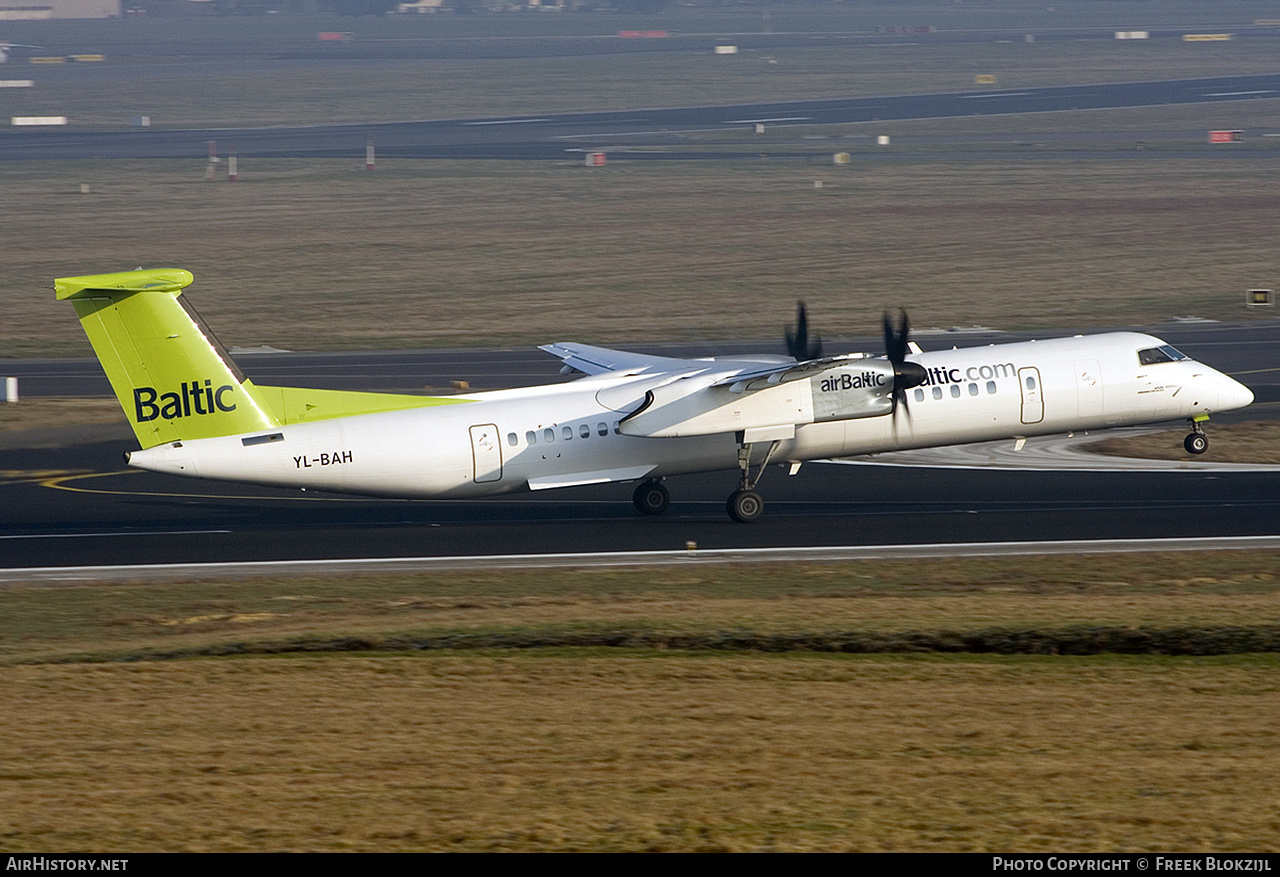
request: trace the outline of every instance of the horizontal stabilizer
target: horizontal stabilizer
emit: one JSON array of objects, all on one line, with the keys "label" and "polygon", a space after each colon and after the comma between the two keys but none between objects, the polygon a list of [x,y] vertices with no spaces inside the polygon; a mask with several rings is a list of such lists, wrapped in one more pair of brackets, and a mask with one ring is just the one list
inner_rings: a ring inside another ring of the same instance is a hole
[{"label": "horizontal stabilizer", "polygon": [[152,292],[175,293],[189,286],[194,280],[192,273],[182,269],[151,269],[64,278],[55,280],[56,300],[63,300],[80,297],[87,297],[93,294]]}]

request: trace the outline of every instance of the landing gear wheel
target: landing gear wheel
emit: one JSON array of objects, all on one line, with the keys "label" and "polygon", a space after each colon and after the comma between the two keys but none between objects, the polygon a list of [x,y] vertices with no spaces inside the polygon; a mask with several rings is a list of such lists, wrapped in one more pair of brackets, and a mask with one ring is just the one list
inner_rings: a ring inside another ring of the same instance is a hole
[{"label": "landing gear wheel", "polygon": [[737,490],[729,497],[727,503],[727,510],[730,517],[736,522],[747,523],[757,520],[762,514],[764,505],[761,496],[752,490]]},{"label": "landing gear wheel", "polygon": [[1188,453],[1198,455],[1206,452],[1208,445],[1208,441],[1207,436],[1202,433],[1194,432],[1187,435],[1184,441],[1184,448]]},{"label": "landing gear wheel", "polygon": [[640,484],[636,489],[633,495],[633,503],[638,511],[645,515],[660,515],[668,508],[670,500],[669,493],[663,484],[657,481],[647,481]]}]

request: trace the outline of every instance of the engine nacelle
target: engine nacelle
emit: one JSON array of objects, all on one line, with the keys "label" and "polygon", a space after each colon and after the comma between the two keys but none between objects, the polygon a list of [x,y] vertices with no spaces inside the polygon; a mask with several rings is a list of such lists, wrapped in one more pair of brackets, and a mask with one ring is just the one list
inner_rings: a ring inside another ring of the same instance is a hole
[{"label": "engine nacelle", "polygon": [[886,360],[867,359],[829,369],[809,378],[814,422],[820,422],[878,416],[891,413],[893,405],[892,397],[895,381],[894,365]]}]

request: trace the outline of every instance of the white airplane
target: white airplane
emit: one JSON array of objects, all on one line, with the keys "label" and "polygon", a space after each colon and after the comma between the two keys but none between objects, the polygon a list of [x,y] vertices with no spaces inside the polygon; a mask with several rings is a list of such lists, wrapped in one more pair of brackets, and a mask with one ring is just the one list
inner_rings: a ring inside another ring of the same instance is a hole
[{"label": "white airplane", "polygon": [[23,48],[40,49],[40,46],[21,44],[17,44],[5,41],[0,41],[0,64],[6,63],[9,59],[10,55],[10,50],[14,48]]},{"label": "white airplane", "polygon": [[644,514],[661,514],[670,503],[664,477],[737,468],[740,479],[726,506],[734,521],[753,522],[764,510],[756,485],[770,462],[785,464],[794,476],[804,461],[1182,419],[1192,423],[1185,450],[1198,455],[1208,448],[1203,426],[1210,414],[1248,406],[1254,397],[1248,388],[1149,335],[1124,332],[923,353],[909,341],[905,313],[898,326],[885,315],[886,355],[852,354],[825,357],[809,341],[803,308],[790,341],[793,354],[679,359],[560,342],[541,347],[584,376],[568,383],[439,397],[258,386],[247,379],[181,294],[194,278],[184,269],[155,269],[55,280],[56,298],[72,302],[142,448],[126,455],[128,465],[156,472],[278,486],[410,498],[458,498],[612,482],[638,482],[633,503]]}]

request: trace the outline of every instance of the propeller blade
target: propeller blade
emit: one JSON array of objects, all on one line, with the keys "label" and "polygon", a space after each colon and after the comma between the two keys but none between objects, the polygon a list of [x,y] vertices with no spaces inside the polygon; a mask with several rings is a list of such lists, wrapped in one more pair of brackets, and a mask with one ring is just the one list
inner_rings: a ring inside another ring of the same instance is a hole
[{"label": "propeller blade", "polygon": [[905,390],[898,388],[896,385],[893,391],[892,416],[895,438],[897,430],[897,422],[899,410],[905,415],[908,425],[912,424],[908,401]]},{"label": "propeller blade", "polygon": [[788,353],[799,362],[819,358],[822,354],[822,345],[820,337],[811,343],[809,339],[807,312],[804,302],[800,300],[797,304],[797,317],[794,332],[789,326],[785,330],[785,334]]},{"label": "propeller blade", "polygon": [[920,385],[927,379],[927,373],[922,365],[904,360],[909,348],[909,319],[904,308],[899,308],[897,321],[887,310],[883,316],[883,328],[887,358],[894,365],[894,384],[891,394],[891,407],[894,429],[896,434],[898,411],[900,406],[910,424],[910,413],[907,395],[907,390]]},{"label": "propeller blade", "polygon": [[905,309],[899,307],[897,326],[888,310],[883,315],[883,327],[887,357],[895,366],[903,362],[908,351],[909,329],[909,320]]}]

